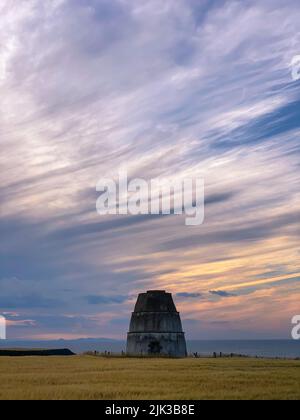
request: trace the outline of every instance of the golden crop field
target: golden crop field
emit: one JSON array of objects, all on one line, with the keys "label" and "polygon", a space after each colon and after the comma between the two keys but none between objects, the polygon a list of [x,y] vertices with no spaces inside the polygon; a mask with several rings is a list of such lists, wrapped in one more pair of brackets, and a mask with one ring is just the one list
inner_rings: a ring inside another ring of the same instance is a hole
[{"label": "golden crop field", "polygon": [[196,399],[300,399],[300,361],[261,360],[257,359],[159,359],[109,358],[86,356],[76,356],[72,357],[0,357],[0,399],[117,399]]}]

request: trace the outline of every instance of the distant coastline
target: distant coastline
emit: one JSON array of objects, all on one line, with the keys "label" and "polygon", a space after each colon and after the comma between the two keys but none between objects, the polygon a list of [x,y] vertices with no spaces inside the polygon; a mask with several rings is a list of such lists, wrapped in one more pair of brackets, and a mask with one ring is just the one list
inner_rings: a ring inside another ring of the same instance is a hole
[{"label": "distant coastline", "polygon": [[[224,355],[237,354],[254,357],[293,359],[300,357],[300,341],[286,340],[187,340],[188,354],[198,353],[199,356],[211,356],[215,351],[218,355],[221,351]],[[98,339],[59,340],[43,341],[7,340],[0,341],[0,349],[30,349],[34,348],[43,349],[59,349],[68,348],[73,352],[78,354],[90,351],[120,353],[125,350],[126,346],[125,340],[115,340],[100,338]]]},{"label": "distant coastline", "polygon": [[0,349],[0,357],[15,357],[42,356],[71,356],[76,355],[68,349]]}]

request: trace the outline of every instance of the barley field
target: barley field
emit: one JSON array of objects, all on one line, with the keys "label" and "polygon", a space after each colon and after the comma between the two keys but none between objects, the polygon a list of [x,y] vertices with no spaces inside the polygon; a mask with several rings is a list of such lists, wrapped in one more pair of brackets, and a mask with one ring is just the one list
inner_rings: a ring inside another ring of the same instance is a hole
[{"label": "barley field", "polygon": [[261,360],[256,359],[157,359],[111,358],[85,356],[76,356],[72,357],[0,357],[0,399],[29,399],[36,400],[93,399],[124,400],[137,399],[256,399],[300,399],[300,361]]}]

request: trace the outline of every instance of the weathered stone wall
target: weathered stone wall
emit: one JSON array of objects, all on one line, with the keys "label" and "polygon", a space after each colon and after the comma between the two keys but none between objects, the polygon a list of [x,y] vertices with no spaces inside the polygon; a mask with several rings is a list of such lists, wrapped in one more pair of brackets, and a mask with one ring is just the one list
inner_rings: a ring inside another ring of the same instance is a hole
[{"label": "weathered stone wall", "polygon": [[184,333],[129,333],[127,343],[127,353],[130,355],[161,355],[173,357],[186,357],[187,354],[186,349],[186,344],[185,340]]},{"label": "weathered stone wall", "polygon": [[127,343],[127,353],[130,355],[162,355],[176,357],[185,357],[187,353],[186,348],[186,344],[179,313],[177,311],[172,298],[172,295],[163,291],[150,291],[139,295],[131,320]]},{"label": "weathered stone wall", "polygon": [[176,332],[182,332],[181,320],[178,312],[133,312],[130,325],[130,332]]}]

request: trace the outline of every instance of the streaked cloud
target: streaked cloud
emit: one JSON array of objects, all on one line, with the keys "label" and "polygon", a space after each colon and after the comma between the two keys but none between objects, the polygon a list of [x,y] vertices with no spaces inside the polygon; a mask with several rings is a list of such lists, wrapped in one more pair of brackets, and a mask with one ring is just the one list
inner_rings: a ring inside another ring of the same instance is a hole
[{"label": "streaked cloud", "polygon": [[93,296],[87,296],[87,298],[86,298],[89,304],[93,305],[108,304],[120,304],[125,302],[129,300],[129,297],[127,296],[118,295],[112,296],[107,296],[95,295]]},{"label": "streaked cloud", "polygon": [[215,291],[213,290],[209,292],[211,294],[217,296],[226,298],[231,297],[237,296],[233,294],[225,291],[219,290]]},{"label": "streaked cloud", "polygon": [[202,297],[201,293],[191,293],[185,292],[181,292],[176,294],[176,297],[181,298],[192,298],[192,299],[196,298],[200,298]]}]

